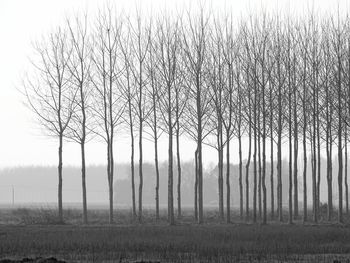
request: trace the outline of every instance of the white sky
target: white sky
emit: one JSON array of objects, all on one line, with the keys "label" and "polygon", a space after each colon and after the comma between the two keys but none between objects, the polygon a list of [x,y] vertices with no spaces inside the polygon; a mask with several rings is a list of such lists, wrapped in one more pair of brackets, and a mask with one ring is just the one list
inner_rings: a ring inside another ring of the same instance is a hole
[{"label": "white sky", "polygon": [[[0,167],[20,165],[42,164],[56,165],[57,159],[57,142],[42,136],[40,131],[33,122],[33,116],[29,110],[22,105],[23,98],[16,88],[21,86],[21,77],[29,66],[28,59],[31,55],[32,51],[31,43],[54,27],[64,23],[65,17],[71,13],[87,10],[89,14],[93,13],[107,1],[95,0],[0,0]],[[302,0],[262,0],[258,1],[236,0],[216,0],[211,2],[206,0],[212,7],[213,11],[223,12],[231,9],[239,21],[239,16],[264,9],[269,12],[279,10],[283,13],[289,10],[293,13],[301,15],[313,6],[321,12],[336,12],[339,4],[339,11],[349,10],[350,1],[316,0],[312,1]],[[191,5],[193,10],[199,1],[179,0],[159,0],[127,1],[119,0],[115,1],[109,0],[112,4],[130,14],[136,5],[142,1],[142,8],[156,13],[160,9],[175,12],[186,5]],[[101,143],[89,143],[87,147],[87,164],[105,163],[105,146]],[[117,140],[115,149],[117,162],[128,162],[130,153],[128,140],[126,136]],[[64,145],[64,164],[79,164],[80,158],[78,147],[72,143]],[[195,144],[183,138],[182,145],[182,158],[186,160],[192,159]],[[144,150],[146,161],[153,161],[153,145],[149,142],[145,142]],[[216,162],[216,154],[213,150],[205,149],[204,162]],[[166,137],[160,146],[160,160],[165,160],[167,155],[166,144]],[[232,142],[232,163],[237,161],[237,144]],[[245,150],[243,156],[247,155]]]}]

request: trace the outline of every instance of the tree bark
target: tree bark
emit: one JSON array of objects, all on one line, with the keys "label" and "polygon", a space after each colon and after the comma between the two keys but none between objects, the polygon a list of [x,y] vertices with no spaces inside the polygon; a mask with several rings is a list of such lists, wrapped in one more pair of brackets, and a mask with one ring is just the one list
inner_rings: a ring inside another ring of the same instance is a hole
[{"label": "tree bark", "polygon": [[[141,224],[142,221],[142,200],[143,182],[143,151],[142,134],[143,130],[142,125],[142,117],[140,117],[139,122],[140,122],[139,133],[139,204],[138,219]],[[140,115],[142,111],[141,104],[141,100],[140,98],[139,109],[139,110]]]},{"label": "tree bark", "polygon": [[219,212],[219,217],[222,222],[224,219],[224,209],[223,190],[223,142],[222,125],[219,115],[218,117],[218,126],[219,124],[217,136],[217,141],[218,149],[217,147],[218,157],[218,184]]},{"label": "tree bark", "polygon": [[265,97],[265,86],[264,79],[263,77],[262,96],[262,111],[263,121],[262,126],[263,124],[262,143],[262,181],[263,201],[263,224],[267,224],[267,201],[266,180],[266,118]]},{"label": "tree bark", "polygon": [[82,174],[82,185],[83,203],[83,223],[86,224],[88,223],[87,212],[87,203],[86,184],[86,173],[85,154],[85,139],[84,142],[81,142],[81,158],[82,166],[81,170]]},{"label": "tree bark", "polygon": [[158,221],[160,217],[159,214],[159,170],[158,153],[158,136],[155,130],[155,139],[154,143],[155,151],[155,161],[156,179],[156,185],[155,190],[156,194],[155,198],[156,204],[156,220]]},{"label": "tree bark", "polygon": [[254,151],[253,155],[254,175],[254,179],[253,194],[253,222],[255,223],[257,220],[257,149],[258,151],[257,146],[257,92],[256,81],[254,81],[254,103],[253,108],[254,128]]},{"label": "tree bark", "polygon": [[316,114],[317,118],[316,122],[317,120],[317,217],[321,216],[320,215],[320,193],[321,175],[321,152],[320,133],[320,129],[319,110],[319,93],[318,89],[319,89],[317,86],[317,99],[316,97],[317,103],[317,112]]},{"label": "tree bark", "polygon": [[278,56],[277,66],[278,82],[278,126],[277,131],[278,129],[277,156],[277,164],[278,186],[277,190],[278,199],[278,217],[280,222],[284,221],[283,220],[282,205],[282,93],[281,80],[280,63],[279,54]]},{"label": "tree bark", "polygon": [[139,124],[139,203],[138,220],[141,224],[142,220],[142,211],[143,207],[142,203],[143,199],[142,193],[143,195],[143,109],[142,104],[143,96],[142,89],[143,91],[142,82],[142,61],[140,61],[139,66],[139,77],[140,75],[139,84],[139,99],[138,104]]},{"label": "tree bark", "polygon": [[178,109],[177,111],[177,124],[176,135],[177,161],[178,180],[177,185],[177,194],[178,212],[178,217],[179,219],[182,217],[181,200],[181,181],[182,177],[181,172],[181,167],[180,148],[180,127],[179,122]]},{"label": "tree bark", "polygon": [[305,223],[307,220],[307,145],[306,141],[307,139],[306,135],[307,129],[307,119],[306,98],[306,68],[306,58],[304,58],[304,66],[303,87],[303,137],[303,187],[303,222]]},{"label": "tree bark", "polygon": [[[339,223],[343,223],[343,185],[343,176],[342,172],[343,168],[342,144],[342,104],[341,75],[341,68],[342,68],[340,59],[339,54],[338,54],[337,83],[338,88],[337,86],[338,104],[338,221]],[[338,53],[340,52],[338,49]]]},{"label": "tree bark", "polygon": [[196,149],[195,152],[195,175],[194,192],[194,204],[195,220],[198,221],[198,149]]},{"label": "tree bark", "polygon": [[332,202],[332,174],[331,161],[332,163],[331,157],[332,159],[331,152],[331,140],[330,133],[329,118],[328,93],[327,95],[327,119],[326,138],[326,143],[327,163],[327,174],[328,198],[327,213],[327,217],[328,221],[332,221],[332,209],[333,211]]},{"label": "tree bark", "polygon": [[[313,92],[313,114],[312,119],[313,117],[312,146],[312,152],[313,150],[312,156],[312,160],[313,166],[312,173],[313,193],[313,220],[316,224],[318,220],[317,201],[317,177],[316,179],[317,171],[317,151],[316,142],[317,144],[316,137],[316,102],[316,92],[315,81],[314,79]],[[314,72],[313,75],[315,74]]]},{"label": "tree bark", "polygon": [[294,113],[293,112],[294,118],[294,166],[294,170],[293,168],[294,176],[294,217],[295,221],[298,218],[299,214],[298,201],[299,203],[298,196],[298,149],[299,145],[298,138],[298,125],[297,106],[297,93],[296,91],[297,87],[294,87]]},{"label": "tree bark", "polygon": [[228,142],[229,142],[230,136],[229,132],[227,130],[226,137],[227,142],[226,149],[226,164],[227,162],[226,171],[226,203],[227,201],[226,208],[226,222],[229,223],[230,223],[231,219],[231,215],[230,195],[230,146]]},{"label": "tree bark", "polygon": [[[241,134],[240,127],[240,123],[238,129],[239,129],[238,133],[239,133],[238,139],[239,147],[239,179],[240,197],[240,218],[242,221],[243,217],[243,191],[242,174],[242,146],[241,137],[240,132]],[[229,160],[230,159],[226,160],[229,161]],[[227,147],[229,147],[228,145]]]},{"label": "tree bark", "polygon": [[[170,225],[174,225],[175,221],[174,222],[173,193],[173,129],[172,118],[170,108],[168,111],[168,130],[169,134],[168,141],[168,220]],[[169,84],[168,87],[168,105],[171,105],[171,88]]]},{"label": "tree bark", "polygon": [[345,165],[344,174],[345,192],[345,196],[346,214],[350,213],[349,212],[349,207],[348,196],[349,198],[348,189],[348,175],[347,177],[348,169],[348,159],[347,142],[347,129],[348,128],[344,129],[344,147],[345,151],[344,153]]},{"label": "tree bark", "polygon": [[248,221],[250,216],[249,209],[249,171],[251,156],[252,141],[251,120],[251,100],[250,96],[251,94],[249,88],[249,84],[248,87],[248,116],[248,127],[249,125],[248,132],[249,141],[248,152],[248,157],[246,165],[246,176],[245,180],[246,188],[246,220]]},{"label": "tree bark", "polygon": [[[132,199],[132,208],[133,220],[136,220],[136,215],[137,217],[136,211],[136,207],[135,188],[135,176],[134,157],[134,152],[135,152],[133,128],[131,124],[130,128],[131,146],[131,163],[130,161],[131,169],[131,181]],[[132,121],[131,111],[130,112],[130,116],[129,114],[130,121]],[[131,106],[130,104],[129,109],[130,110],[131,110]]]},{"label": "tree bark", "polygon": [[289,51],[290,53],[290,41],[288,41],[288,93],[288,104],[289,108],[288,113],[288,129],[289,153],[289,199],[288,197],[289,205],[289,221],[288,219],[289,224],[292,224],[293,220],[293,209],[292,205],[293,199],[292,193],[293,195],[293,176],[292,169],[293,165],[292,150],[292,92],[291,73],[290,56]]},{"label": "tree bark", "polygon": [[58,214],[59,222],[62,223],[63,223],[63,207],[62,202],[63,204],[62,197],[62,177],[63,159],[62,155],[63,153],[63,135],[60,134],[59,136],[59,140],[58,159],[59,159],[58,164]]},{"label": "tree bark", "polygon": [[[261,154],[261,138],[260,129],[261,131],[260,122],[260,111],[259,109],[258,118],[258,131],[259,129],[258,136],[258,175],[259,173],[258,182],[258,202],[259,220],[261,220],[262,216],[262,173]],[[260,109],[260,104],[259,107]],[[259,100],[260,102],[260,99]]]},{"label": "tree bark", "polygon": [[196,85],[197,90],[196,95],[197,119],[197,138],[198,160],[198,222],[199,224],[203,223],[203,177],[202,150],[202,111],[201,107],[202,107],[201,97],[200,76],[198,75],[197,74]]},{"label": "tree bark", "polygon": [[273,143],[274,145],[273,132],[273,108],[272,97],[273,99],[272,92],[272,86],[270,86],[269,94],[269,98],[270,102],[269,101],[270,107],[270,120],[269,118],[270,124],[270,184],[271,204],[271,220],[274,220],[275,215],[275,211],[274,190],[274,150]]}]

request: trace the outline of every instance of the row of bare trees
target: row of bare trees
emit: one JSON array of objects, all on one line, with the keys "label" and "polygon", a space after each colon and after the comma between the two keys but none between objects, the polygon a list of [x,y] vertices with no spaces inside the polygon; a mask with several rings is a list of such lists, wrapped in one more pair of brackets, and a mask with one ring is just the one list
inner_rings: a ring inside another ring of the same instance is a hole
[{"label": "row of bare trees", "polygon": [[[317,222],[320,216],[321,153],[327,157],[328,220],[332,220],[333,212],[333,155],[338,154],[338,221],[343,222],[343,187],[345,182],[346,213],[348,210],[347,151],[350,111],[350,18],[329,17],[319,20],[313,13],[303,20],[267,15],[252,17],[239,22],[229,15],[219,19],[203,9],[197,14],[188,13],[174,18],[166,15],[146,19],[139,13],[133,18],[119,15],[111,9],[105,9],[92,20],[85,15],[72,19],[35,45],[37,57],[33,57],[33,69],[24,82],[24,91],[28,105],[34,112],[47,133],[59,139],[58,192],[59,216],[62,221],[62,155],[64,138],[79,143],[81,150],[83,209],[83,222],[88,223],[87,212],[85,144],[91,139],[100,137],[106,145],[107,174],[109,194],[109,221],[113,223],[113,192],[115,153],[114,139],[129,133],[131,152],[130,158],[132,207],[133,218],[142,222],[143,158],[143,143],[145,138],[154,141],[155,189],[156,220],[159,220],[159,193],[158,144],[160,136],[168,137],[168,219],[170,224],[175,224],[174,192],[174,169],[177,169],[177,217],[181,219],[181,169],[180,138],[185,135],[196,143],[194,158],[196,166],[194,192],[195,219],[199,223],[203,223],[203,144],[218,150],[218,199],[220,220],[231,221],[230,167],[231,157],[230,141],[237,140],[239,166],[238,183],[240,193],[239,212],[241,219],[267,222],[269,205],[271,219],[283,220],[282,184],[288,184],[288,223],[299,218],[298,183],[302,179],[303,191],[303,221],[308,219],[307,177],[312,177],[312,219]],[[288,149],[288,182],[282,182],[282,148]],[[139,184],[137,209],[135,181],[135,153],[138,149]],[[311,156],[312,173],[307,175],[308,156]],[[226,212],[224,201],[224,181],[226,181]],[[247,148],[247,156],[243,156],[242,147]],[[266,204],[268,193],[272,204]],[[270,186],[267,190],[266,181],[270,179]],[[298,159],[304,160],[300,168]],[[271,168],[267,175],[267,163]],[[254,186],[250,190],[251,179]]]}]

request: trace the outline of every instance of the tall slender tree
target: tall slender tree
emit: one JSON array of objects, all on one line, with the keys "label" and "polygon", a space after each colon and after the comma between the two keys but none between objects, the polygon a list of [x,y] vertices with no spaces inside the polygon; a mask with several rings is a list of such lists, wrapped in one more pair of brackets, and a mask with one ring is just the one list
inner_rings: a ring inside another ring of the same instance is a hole
[{"label": "tall slender tree", "polygon": [[105,11],[100,12],[96,23],[93,43],[94,47],[92,57],[92,67],[95,72],[93,75],[92,82],[94,89],[94,105],[93,107],[95,122],[98,128],[93,131],[105,141],[107,150],[107,175],[108,187],[109,209],[109,221],[112,225],[114,221],[114,171],[114,144],[117,127],[123,123],[122,117],[125,107],[121,94],[122,90],[120,83],[116,80],[122,75],[122,67],[118,64],[118,60],[121,50],[119,44],[119,40],[122,27],[122,20],[114,16],[112,8],[108,7]]},{"label": "tall slender tree", "polygon": [[91,77],[91,45],[88,34],[87,15],[82,18],[76,17],[73,23],[69,20],[67,22],[69,30],[69,37],[72,47],[72,51],[68,65],[72,78],[72,84],[77,89],[75,102],[76,106],[70,123],[68,127],[68,137],[80,145],[81,157],[82,194],[83,206],[83,223],[88,224],[87,211],[86,173],[86,153],[85,146],[87,141],[92,133],[92,115],[93,117],[91,106],[92,106],[91,99],[92,92]]},{"label": "tall slender tree", "polygon": [[44,128],[44,133],[49,136],[55,136],[58,140],[58,219],[63,224],[63,196],[62,192],[63,186],[63,144],[67,129],[75,110],[75,105],[76,90],[71,88],[71,74],[68,67],[69,60],[72,52],[72,49],[67,41],[67,31],[62,28],[58,28],[45,39],[40,42],[37,42],[34,46],[36,56],[32,60],[35,71],[32,76],[30,74],[24,81],[24,93],[26,100],[26,104],[32,111],[37,118],[38,123]]}]

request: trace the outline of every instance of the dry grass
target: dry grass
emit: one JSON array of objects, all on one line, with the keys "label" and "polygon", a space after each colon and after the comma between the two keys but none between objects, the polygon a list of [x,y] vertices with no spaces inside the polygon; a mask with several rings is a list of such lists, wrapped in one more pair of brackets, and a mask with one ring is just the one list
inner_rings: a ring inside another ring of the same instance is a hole
[{"label": "dry grass", "polygon": [[[145,210],[144,224],[133,223],[131,219],[131,211],[127,210],[116,211],[116,224],[107,226],[108,211],[102,210],[89,211],[90,225],[86,226],[81,225],[81,212],[77,210],[66,210],[64,214],[66,225],[55,225],[57,216],[55,210],[39,209],[19,209],[2,211],[0,215],[1,222],[5,222],[12,218],[11,225],[0,225],[0,256],[5,257],[45,257],[52,256],[70,261],[91,262],[109,261],[114,262],[127,262],[138,259],[159,260],[166,262],[268,262],[276,261],[301,262],[331,262],[337,258],[342,262],[348,262],[350,251],[350,228],[346,225],[330,224],[322,223],[321,225],[303,224],[288,225],[275,222],[266,225],[237,223],[233,224],[217,223],[217,214],[215,210],[206,212],[206,223],[202,225],[194,224],[191,211],[186,211],[183,220],[176,226],[168,226],[166,222],[166,211],[162,211],[161,221],[155,224],[153,210]],[[238,219],[236,213],[233,220]]]}]

